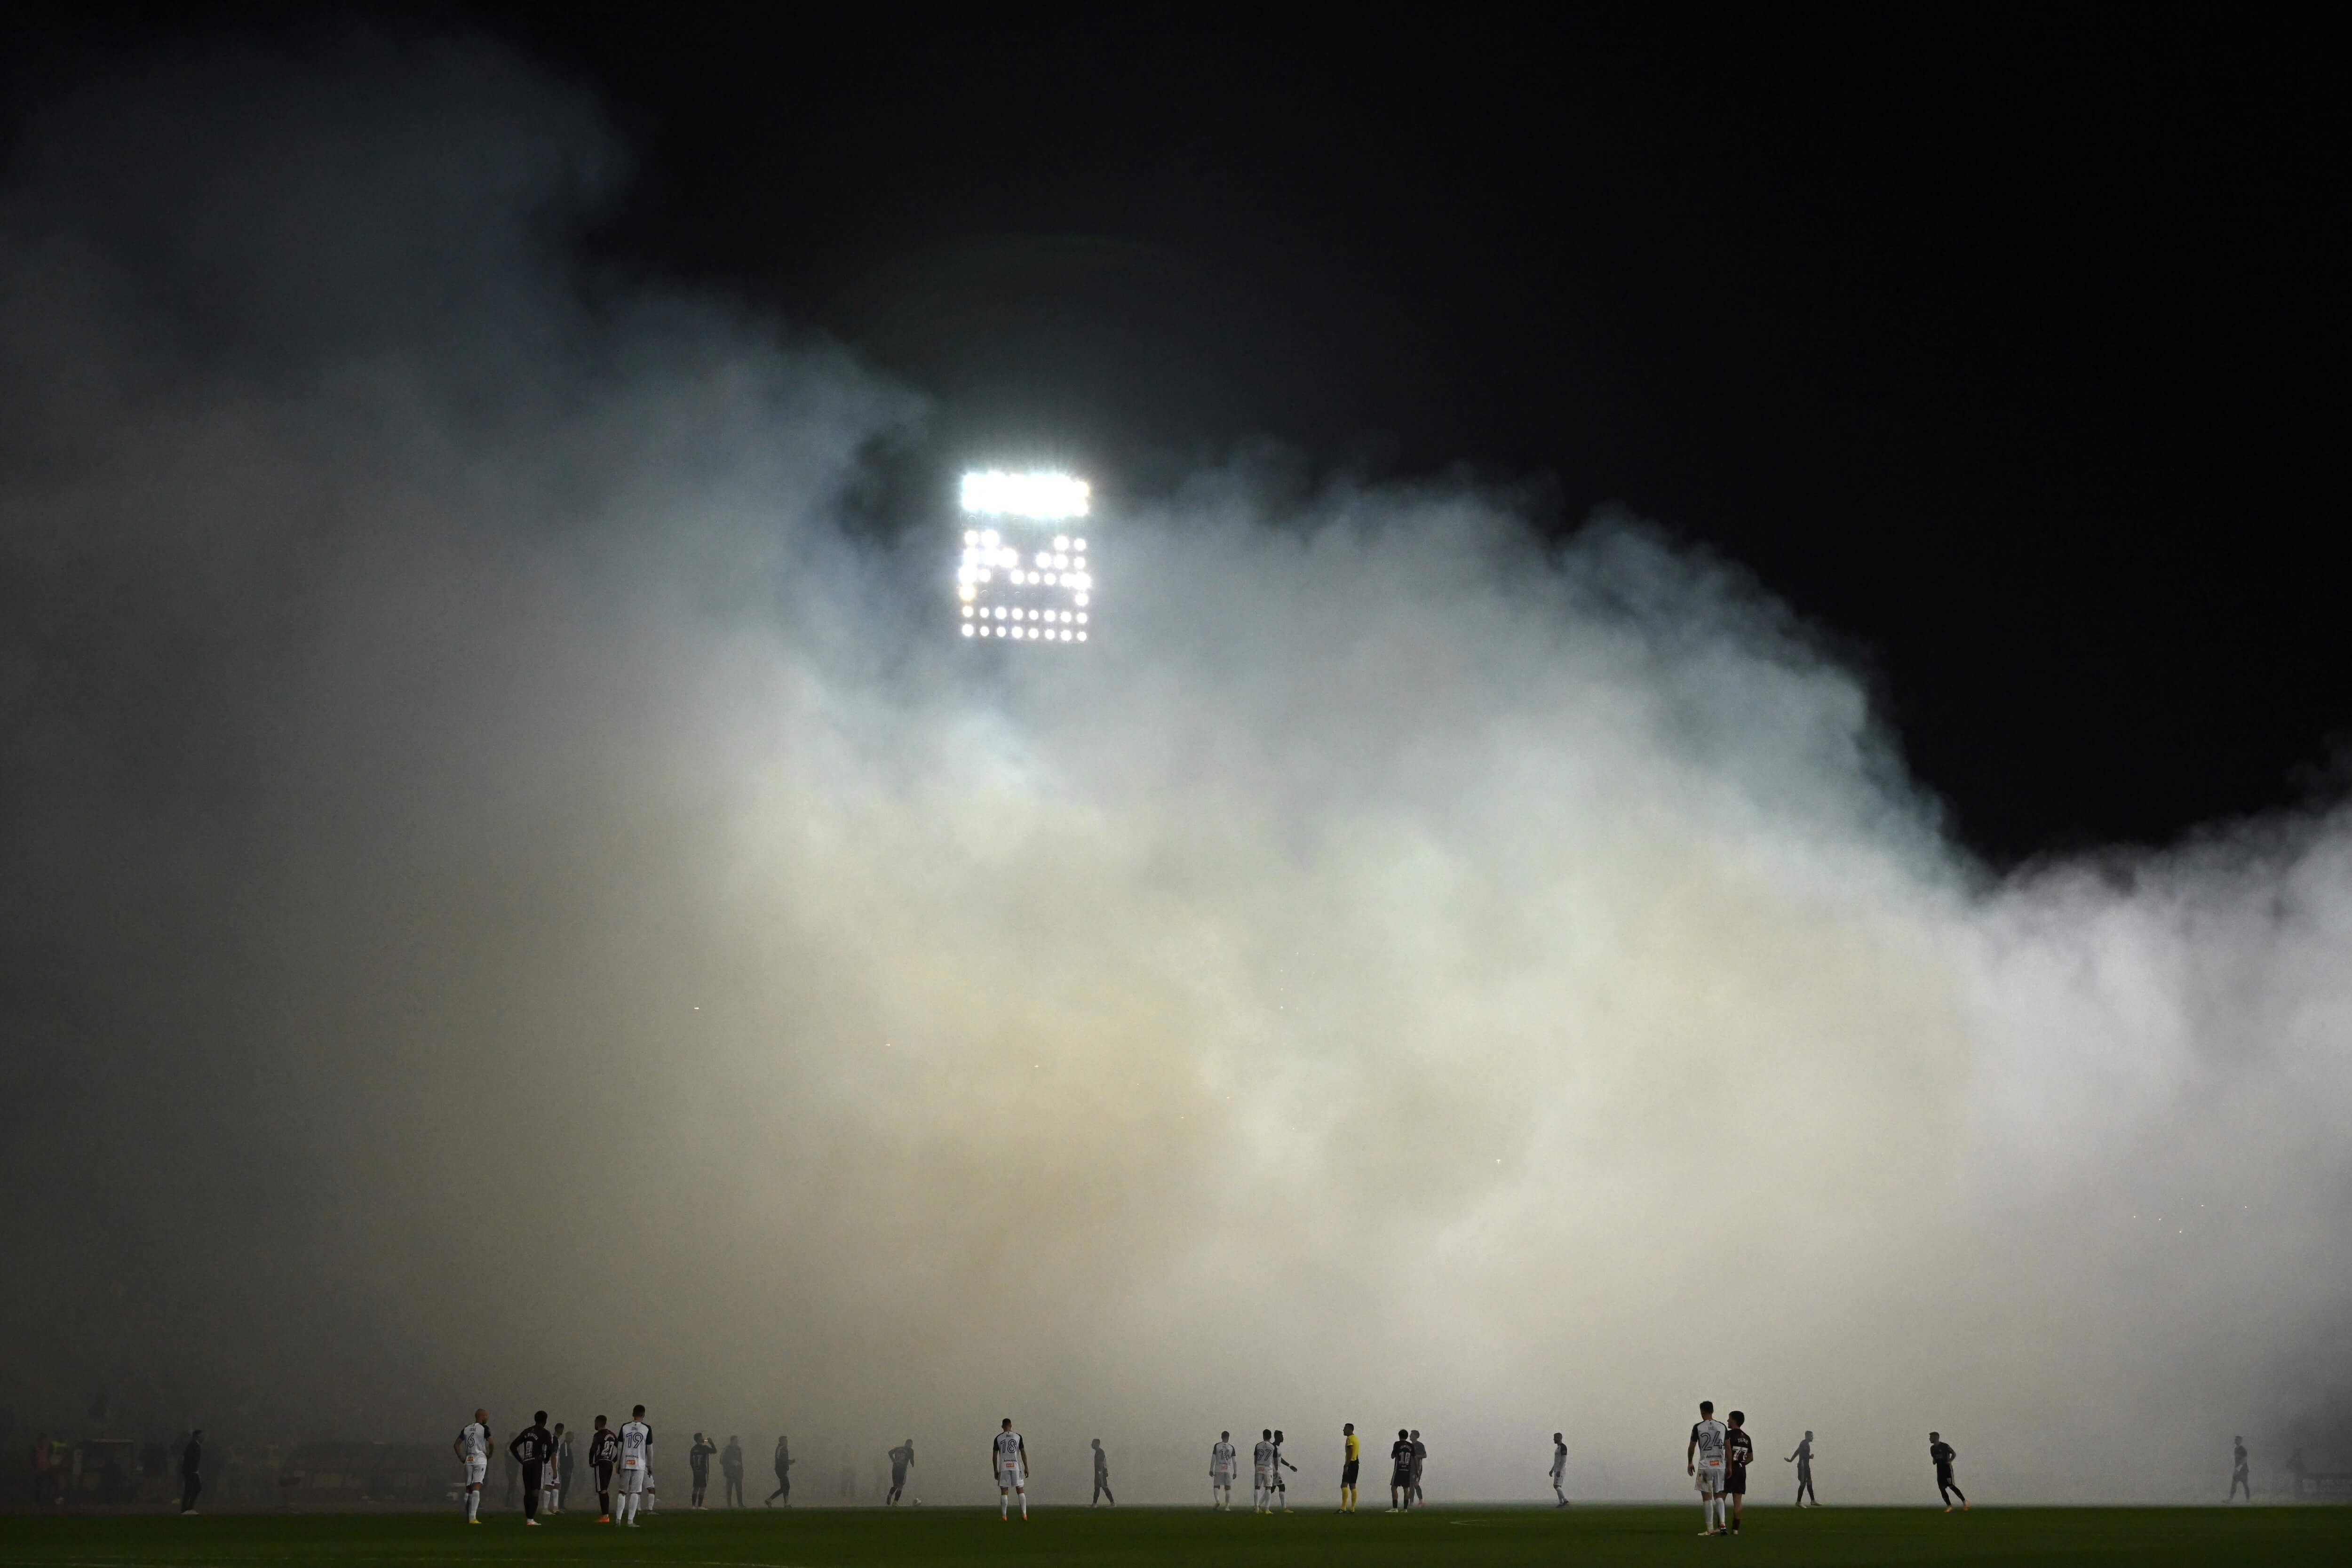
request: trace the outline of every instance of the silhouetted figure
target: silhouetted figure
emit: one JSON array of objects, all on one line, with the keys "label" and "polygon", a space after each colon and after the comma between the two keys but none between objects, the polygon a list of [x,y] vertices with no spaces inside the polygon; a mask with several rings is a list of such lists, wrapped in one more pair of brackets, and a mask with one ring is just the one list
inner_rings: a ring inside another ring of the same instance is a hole
[{"label": "silhouetted figure", "polygon": [[695,1432],[688,1454],[691,1487],[690,1508],[700,1509],[704,1507],[708,1483],[710,1458],[718,1453],[718,1447],[700,1432]]},{"label": "silhouetted figure", "polygon": [[1106,1500],[1115,1504],[1108,1479],[1107,1456],[1099,1437],[1091,1439],[1093,1460],[1093,1494],[1090,1498],[1090,1507]]},{"label": "silhouetted figure", "polygon": [[1555,1445],[1549,1474],[1549,1479],[1556,1495],[1556,1507],[1565,1508],[1570,1505],[1564,1493],[1564,1475],[1567,1455],[1563,1433],[1556,1431],[1554,1435]]},{"label": "silhouetted figure", "polygon": [[912,1441],[910,1436],[902,1445],[888,1451],[891,1479],[890,1486],[886,1496],[886,1506],[894,1506],[899,1501],[904,1489],[907,1471],[915,1460]]},{"label": "silhouetted figure", "polygon": [[619,1432],[609,1426],[606,1415],[600,1414],[594,1417],[588,1456],[597,1491],[599,1523],[611,1523],[613,1510],[612,1497],[614,1473],[620,1456]]},{"label": "silhouetted figure", "polygon": [[1283,1473],[1286,1468],[1296,1473],[1297,1467],[1286,1459],[1281,1451],[1286,1438],[1282,1429],[1275,1429],[1272,1439],[1274,1462],[1275,1506],[1279,1511],[1288,1512],[1286,1495],[1286,1479]]},{"label": "silhouetted figure", "polygon": [[1797,1463],[1797,1507],[1820,1506],[1814,1491],[1811,1468],[1814,1433],[1809,1429],[1804,1433],[1803,1439],[1784,1461]]},{"label": "silhouetted figure", "polygon": [[772,1458],[773,1472],[778,1483],[777,1487],[763,1502],[763,1506],[773,1506],[781,1499],[788,1508],[791,1486],[789,1471],[794,1462],[789,1455],[787,1436],[780,1435],[776,1442]]},{"label": "silhouetted figure", "polygon": [[542,1465],[540,1488],[541,1512],[550,1514],[562,1511],[562,1463],[571,1443],[563,1423],[553,1426],[550,1457]]},{"label": "silhouetted figure", "polygon": [[1391,1447],[1391,1507],[1388,1511],[1391,1513],[1404,1511],[1410,1505],[1413,1482],[1413,1444],[1406,1429],[1399,1429],[1396,1441]]},{"label": "silhouetted figure", "polygon": [[1412,1449],[1411,1492],[1411,1503],[1416,1506],[1426,1506],[1423,1488],[1423,1474],[1427,1452],[1418,1429],[1412,1429],[1410,1435]]},{"label": "silhouetted figure", "polygon": [[568,1505],[568,1494],[577,1468],[574,1437],[576,1434],[567,1433],[559,1426],[559,1443],[557,1461],[558,1489],[557,1510],[562,1512]]},{"label": "silhouetted figure", "polygon": [[2225,1501],[2235,1500],[2242,1488],[2247,1500],[2251,1503],[2251,1491],[2249,1455],[2242,1436],[2233,1436],[2233,1466],[2230,1493]]},{"label": "silhouetted figure", "polygon": [[183,1447],[181,1458],[183,1493],[180,1512],[184,1515],[195,1514],[198,1497],[202,1489],[200,1470],[202,1458],[201,1429],[192,1429]]},{"label": "silhouetted figure", "polygon": [[534,1413],[532,1424],[518,1432],[506,1447],[507,1456],[520,1468],[523,1496],[523,1509],[526,1525],[537,1527],[542,1486],[542,1470],[554,1453],[553,1436],[546,1426],[547,1413],[542,1410]]},{"label": "silhouetted figure", "polygon": [[1954,1480],[1953,1465],[1957,1458],[1957,1451],[1952,1446],[1941,1440],[1939,1434],[1931,1431],[1929,1454],[1936,1469],[1937,1482],[1945,1505],[1945,1512],[1952,1511],[1952,1499],[1957,1495],[1961,1509],[1966,1511],[1969,1507],[1967,1498]]},{"label": "silhouetted figure", "polygon": [[743,1454],[738,1436],[730,1435],[729,1442],[719,1457],[727,1505],[730,1509],[744,1507],[743,1480]]}]

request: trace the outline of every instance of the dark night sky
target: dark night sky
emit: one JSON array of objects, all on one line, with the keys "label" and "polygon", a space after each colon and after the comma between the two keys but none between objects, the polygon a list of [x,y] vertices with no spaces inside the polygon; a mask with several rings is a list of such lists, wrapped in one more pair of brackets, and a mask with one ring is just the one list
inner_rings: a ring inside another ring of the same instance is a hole
[{"label": "dark night sky", "polygon": [[[586,244],[613,268],[715,289],[845,338],[940,400],[932,464],[998,449],[1064,453],[1120,489],[1149,489],[1263,438],[1307,476],[1468,471],[1539,486],[1541,514],[1562,530],[1613,502],[1740,562],[1870,672],[1907,756],[1968,843],[1999,861],[2109,841],[2168,841],[2206,821],[2290,803],[2315,787],[2352,713],[2339,637],[2348,129],[2334,38],[2189,12],[2068,12],[1919,23],[1853,12],[1579,10],[1535,29],[1470,13],[1271,23],[1173,8],[1007,13],[875,5],[737,19],[635,5],[444,6],[413,14],[425,28],[470,22],[593,88],[637,158]],[[56,58],[194,24],[299,35],[317,25],[299,9],[116,7],[35,25]]]}]

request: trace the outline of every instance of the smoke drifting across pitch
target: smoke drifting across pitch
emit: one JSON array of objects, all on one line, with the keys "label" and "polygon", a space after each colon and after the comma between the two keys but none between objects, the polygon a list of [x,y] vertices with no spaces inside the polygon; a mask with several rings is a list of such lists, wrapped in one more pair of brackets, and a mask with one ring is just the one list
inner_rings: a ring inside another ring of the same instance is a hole
[{"label": "smoke drifting across pitch", "polygon": [[398,45],[292,65],[228,49],[117,68],[50,103],[20,144],[0,246],[0,548],[7,1333],[23,1407],[101,1375],[247,1436],[440,1435],[477,1404],[578,1417],[644,1400],[667,1431],[789,1432],[812,1460],[917,1436],[927,1499],[977,1498],[994,1417],[1022,1422],[1047,1498],[1083,1493],[1087,1438],[1104,1436],[1125,1497],[1196,1498],[1214,1430],[1282,1424],[1317,1488],[1340,1423],[1425,1430],[1437,1496],[1534,1497],[1558,1426],[1582,1495],[1679,1496],[1681,1438],[1698,1397],[1745,1407],[1767,1451],[1818,1430],[1825,1495],[1918,1497],[1930,1425],[1956,1438],[1973,1489],[2000,1500],[2217,1490],[2233,1430],[2273,1446],[2345,1374],[2352,838],[2341,811],[2228,832],[2173,853],[1982,878],[1941,841],[1848,676],[1737,574],[1608,521],[1547,555],[1501,500],[1451,486],[1347,489],[1279,508],[1224,473],[1094,529],[1118,628],[1077,658],[973,661],[917,591],[940,540],[876,547],[844,524],[877,448],[911,435],[920,406],[838,353],[706,302],[583,281],[557,241],[612,156],[587,110],[512,62],[467,45]]}]

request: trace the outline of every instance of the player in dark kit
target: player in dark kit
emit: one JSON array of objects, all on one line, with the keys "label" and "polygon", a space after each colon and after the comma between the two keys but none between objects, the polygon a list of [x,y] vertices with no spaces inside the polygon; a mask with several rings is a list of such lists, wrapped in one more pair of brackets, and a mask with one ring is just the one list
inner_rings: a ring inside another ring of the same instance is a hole
[{"label": "player in dark kit", "polygon": [[588,1455],[594,1479],[598,1500],[599,1523],[611,1523],[612,1492],[614,1475],[620,1455],[619,1434],[608,1426],[607,1417],[600,1414],[594,1417]]},{"label": "player in dark kit", "polygon": [[1726,1450],[1725,1492],[1730,1500],[1731,1512],[1729,1533],[1736,1535],[1740,1532],[1748,1467],[1753,1458],[1752,1437],[1744,1430],[1744,1412],[1734,1410],[1728,1415]]},{"label": "player in dark kit", "polygon": [[1807,1429],[1801,1442],[1784,1461],[1798,1464],[1796,1506],[1801,1508],[1807,1506],[1819,1506],[1817,1497],[1814,1493],[1811,1467],[1812,1457],[1813,1432]]},{"label": "player in dark kit", "polygon": [[1391,1485],[1392,1499],[1391,1507],[1388,1511],[1392,1513],[1405,1511],[1410,1506],[1413,1479],[1414,1447],[1406,1430],[1401,1428],[1391,1449],[1392,1473]]},{"label": "player in dark kit", "polygon": [[555,1454],[554,1439],[546,1426],[547,1411],[535,1411],[532,1424],[516,1434],[509,1443],[507,1453],[520,1466],[525,1524],[536,1527],[543,1483],[542,1469]]},{"label": "player in dark kit", "polygon": [[695,1432],[688,1452],[691,1489],[689,1508],[699,1509],[705,1506],[710,1460],[719,1449],[703,1433]]},{"label": "player in dark kit", "polygon": [[891,1484],[885,1500],[886,1506],[895,1506],[899,1502],[905,1489],[907,1471],[914,1461],[912,1440],[910,1436],[902,1445],[888,1451],[887,1458],[890,1466]]},{"label": "player in dark kit", "polygon": [[1942,1441],[1938,1433],[1930,1431],[1930,1458],[1935,1467],[1937,1482],[1945,1505],[1944,1511],[1952,1511],[1951,1500],[1956,1495],[1959,1500],[1959,1505],[1963,1511],[1969,1510],[1969,1500],[1954,1480],[1953,1465],[1958,1453],[1953,1447]]},{"label": "player in dark kit", "polygon": [[2249,1455],[2242,1436],[2233,1437],[2233,1468],[2229,1496],[2224,1501],[2234,1501],[2242,1487],[2247,1501],[2252,1501],[2250,1476]]}]

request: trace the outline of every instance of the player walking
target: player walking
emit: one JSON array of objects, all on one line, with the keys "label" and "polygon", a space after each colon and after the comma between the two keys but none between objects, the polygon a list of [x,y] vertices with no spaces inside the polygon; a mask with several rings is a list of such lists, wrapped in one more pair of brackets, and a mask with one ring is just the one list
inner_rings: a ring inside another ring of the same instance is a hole
[{"label": "player walking", "polygon": [[1000,1521],[1008,1521],[1010,1496],[1016,1491],[1020,1494],[1023,1518],[1025,1523],[1028,1518],[1025,1487],[1026,1470],[1025,1447],[1021,1436],[1013,1431],[1012,1420],[1006,1416],[992,1442],[992,1467],[1000,1490]]},{"label": "player walking", "polygon": [[1554,1435],[1555,1445],[1549,1474],[1549,1479],[1557,1499],[1556,1507],[1565,1508],[1570,1505],[1564,1493],[1564,1475],[1567,1455],[1563,1434],[1556,1431]]},{"label": "player walking", "polygon": [[1286,1459],[1281,1451],[1286,1436],[1279,1428],[1273,1433],[1274,1482],[1279,1511],[1286,1513],[1291,1511],[1287,1506],[1286,1482],[1282,1471],[1286,1468],[1296,1474],[1297,1467]]},{"label": "player walking", "polygon": [[607,1417],[601,1414],[595,1416],[588,1449],[588,1458],[595,1481],[598,1501],[598,1523],[612,1523],[614,1479],[621,1451],[619,1433],[607,1426]]},{"label": "player walking", "polygon": [[1413,1445],[1406,1429],[1399,1429],[1396,1441],[1391,1447],[1391,1506],[1387,1511],[1393,1514],[1403,1511],[1410,1506],[1412,1487]]},{"label": "player walking", "polygon": [[899,1501],[904,1489],[907,1471],[915,1460],[912,1440],[910,1436],[901,1446],[889,1451],[888,1455],[891,1469],[891,1485],[886,1498],[886,1506],[894,1506]]},{"label": "player walking", "polygon": [[1360,1444],[1353,1423],[1348,1423],[1343,1426],[1343,1461],[1339,1513],[1353,1513],[1356,1510],[1360,1458]]},{"label": "player walking", "polygon": [[763,1506],[773,1506],[780,1498],[789,1509],[790,1480],[788,1472],[794,1463],[789,1453],[787,1435],[779,1435],[772,1456],[773,1472],[779,1483],[777,1488],[763,1502]]},{"label": "player walking", "polygon": [[1704,1527],[1699,1533],[1703,1536],[1726,1532],[1722,1521],[1722,1498],[1727,1427],[1713,1417],[1712,1401],[1702,1401],[1699,1406],[1700,1420],[1693,1426],[1686,1449],[1686,1473],[1695,1477],[1702,1503]]},{"label": "player walking", "polygon": [[1229,1510],[1231,1506],[1231,1496],[1237,1466],[1237,1456],[1229,1430],[1221,1431],[1220,1440],[1213,1446],[1210,1475],[1213,1495],[1213,1509]]},{"label": "player walking", "polygon": [[1953,1465],[1958,1454],[1954,1447],[1941,1440],[1939,1434],[1931,1431],[1929,1454],[1936,1469],[1937,1482],[1945,1505],[1944,1511],[1951,1511],[1951,1499],[1958,1495],[1962,1510],[1968,1510],[1969,1503],[1953,1478]]},{"label": "player walking", "polygon": [[1410,1501],[1413,1506],[1426,1506],[1423,1489],[1423,1482],[1427,1449],[1422,1439],[1419,1429],[1412,1429],[1409,1435],[1412,1448]]},{"label": "player walking", "polygon": [[624,1527],[637,1528],[636,1518],[650,1479],[650,1451],[654,1439],[649,1426],[644,1420],[645,1407],[640,1404],[633,1407],[632,1418],[619,1428],[620,1454],[617,1485],[616,1522]]},{"label": "player walking", "polygon": [[1093,1507],[1097,1500],[1107,1500],[1115,1506],[1115,1500],[1108,1480],[1107,1454],[1097,1437],[1091,1440],[1093,1458],[1093,1492],[1089,1506]]},{"label": "player walking", "polygon": [[2230,1493],[2225,1501],[2235,1501],[2241,1488],[2244,1490],[2246,1500],[2252,1501],[2249,1460],[2249,1455],[2242,1436],[2233,1436],[2233,1466]]},{"label": "player walking", "polygon": [[508,1454],[519,1463],[521,1474],[525,1523],[535,1528],[545,1486],[545,1471],[554,1451],[553,1438],[546,1425],[547,1412],[535,1412],[532,1424],[516,1434],[508,1446]]},{"label": "player walking", "polygon": [[1803,1439],[1784,1461],[1797,1463],[1797,1503],[1799,1507],[1811,1506],[1819,1506],[1817,1497],[1813,1492],[1813,1484],[1811,1468],[1814,1433],[1809,1429],[1804,1433]]},{"label": "player walking", "polygon": [[465,1516],[468,1523],[478,1523],[482,1485],[486,1476],[492,1439],[487,1423],[487,1409],[477,1408],[472,1422],[464,1426],[453,1443],[453,1450],[463,1463],[465,1477]]},{"label": "player walking", "polygon": [[1751,1436],[1744,1430],[1744,1413],[1734,1409],[1728,1415],[1728,1431],[1727,1435],[1725,1484],[1731,1511],[1729,1530],[1733,1535],[1740,1534],[1748,1467],[1752,1462],[1754,1453]]}]

